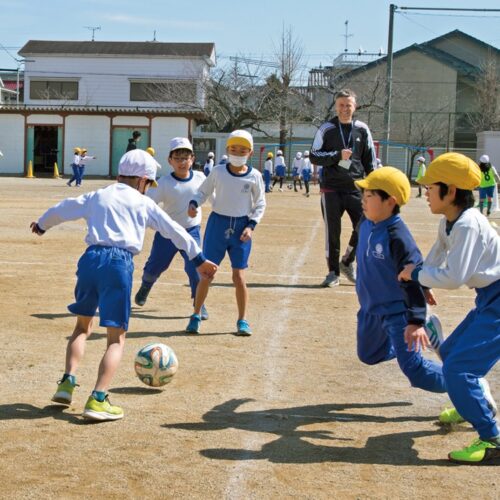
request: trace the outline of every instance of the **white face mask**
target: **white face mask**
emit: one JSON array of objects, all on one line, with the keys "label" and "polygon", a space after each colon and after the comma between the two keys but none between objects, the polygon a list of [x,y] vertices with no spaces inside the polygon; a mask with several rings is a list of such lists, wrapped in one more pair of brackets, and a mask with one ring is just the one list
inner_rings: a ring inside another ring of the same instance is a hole
[{"label": "white face mask", "polygon": [[248,159],[248,155],[244,156],[237,156],[229,154],[228,156],[228,160],[230,164],[236,167],[241,167],[245,165]]}]

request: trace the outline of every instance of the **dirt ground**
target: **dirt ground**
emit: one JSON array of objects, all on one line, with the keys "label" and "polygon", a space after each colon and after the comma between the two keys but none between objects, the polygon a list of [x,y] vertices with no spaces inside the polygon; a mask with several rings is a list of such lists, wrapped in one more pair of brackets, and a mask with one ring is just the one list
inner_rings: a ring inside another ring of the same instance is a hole
[{"label": "dirt ground", "polygon": [[[76,263],[84,248],[85,224],[81,221],[62,224],[39,239],[29,232],[29,223],[62,198],[103,186],[109,181],[85,180],[81,189],[68,188],[62,180],[7,178],[0,179],[0,289],[2,293],[0,340],[4,357],[0,367],[0,496],[4,498],[202,498],[206,499],[331,498],[498,498],[500,479],[496,467],[455,466],[445,459],[449,450],[468,444],[476,436],[468,424],[446,429],[436,426],[436,415],[449,403],[447,397],[410,388],[395,361],[368,367],[357,360],[355,336],[357,301],[353,285],[344,282],[337,288],[323,289],[318,286],[325,274],[324,237],[317,186],[310,199],[290,191],[269,194],[267,213],[256,231],[248,276],[250,295],[249,319],[255,332],[251,338],[234,337],[236,308],[228,261],[222,265],[207,301],[210,317],[197,337],[183,333],[192,309],[182,259],[177,258],[152,291],[144,308],[134,307],[124,357],[110,392],[112,402],[125,408],[124,420],[90,425],[80,415],[93,384],[106,341],[104,329],[99,326],[87,344],[86,355],[78,374],[79,387],[69,410],[50,403],[63,369],[65,348],[75,320],[65,307],[73,300]],[[133,362],[136,351],[150,341],[162,341],[174,349],[181,365],[171,384],[161,390],[146,388],[135,376]],[[433,243],[439,218],[431,215],[424,200],[413,198],[402,213],[425,254]],[[439,305],[437,311],[447,332],[455,327],[473,303],[474,292],[464,289],[448,292],[436,290]],[[135,260],[134,293],[138,289],[142,268],[149,252],[153,234],[149,231],[143,252]],[[488,375],[495,398],[500,399],[500,366]],[[347,242],[349,222],[344,220],[343,242]]]}]

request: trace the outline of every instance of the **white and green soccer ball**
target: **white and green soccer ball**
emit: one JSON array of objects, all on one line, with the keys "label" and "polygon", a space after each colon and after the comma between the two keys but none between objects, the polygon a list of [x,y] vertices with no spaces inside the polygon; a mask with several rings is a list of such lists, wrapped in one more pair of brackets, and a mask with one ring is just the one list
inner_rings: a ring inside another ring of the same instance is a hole
[{"label": "white and green soccer ball", "polygon": [[177,371],[179,364],[176,356],[173,350],[167,345],[160,343],[150,343],[141,348],[137,353],[135,359],[135,371],[139,379],[145,384],[151,387],[160,387],[170,382]]}]

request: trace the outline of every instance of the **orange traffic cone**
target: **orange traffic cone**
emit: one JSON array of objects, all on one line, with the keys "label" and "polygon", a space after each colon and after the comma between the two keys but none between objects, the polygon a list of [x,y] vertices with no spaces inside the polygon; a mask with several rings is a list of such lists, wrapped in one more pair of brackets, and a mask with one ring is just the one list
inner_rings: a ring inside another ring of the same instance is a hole
[{"label": "orange traffic cone", "polygon": [[55,161],[54,165],[53,178],[59,179],[60,178],[61,178],[59,174],[58,167],[57,163]]},{"label": "orange traffic cone", "polygon": [[28,178],[35,178],[35,176],[33,174],[33,167],[32,162],[30,159],[28,166],[27,173],[25,177]]}]

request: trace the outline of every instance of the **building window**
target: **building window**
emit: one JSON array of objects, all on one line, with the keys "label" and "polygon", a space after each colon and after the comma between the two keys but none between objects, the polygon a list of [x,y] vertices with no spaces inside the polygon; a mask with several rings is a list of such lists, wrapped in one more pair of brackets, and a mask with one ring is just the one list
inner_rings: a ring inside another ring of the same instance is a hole
[{"label": "building window", "polygon": [[30,99],[35,100],[78,100],[78,81],[47,80],[30,80]]},{"label": "building window", "polygon": [[195,104],[197,101],[197,86],[195,81],[191,80],[173,80],[169,81],[147,82],[130,82],[130,101],[157,102],[165,102],[177,104]]}]

